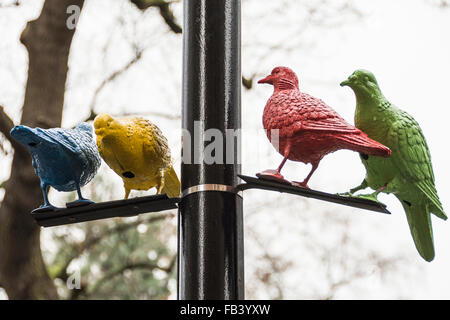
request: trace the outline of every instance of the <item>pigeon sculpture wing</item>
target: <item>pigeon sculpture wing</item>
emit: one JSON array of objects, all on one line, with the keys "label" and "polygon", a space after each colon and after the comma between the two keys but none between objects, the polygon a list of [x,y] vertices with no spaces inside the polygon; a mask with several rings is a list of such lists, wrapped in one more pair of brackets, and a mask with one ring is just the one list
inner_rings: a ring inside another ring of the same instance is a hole
[{"label": "pigeon sculpture wing", "polygon": [[41,186],[44,198],[44,205],[40,208],[44,210],[55,208],[48,202],[47,189],[50,185],[58,191],[70,191],[77,190],[79,199],[67,205],[71,206],[91,203],[92,201],[83,198],[80,188],[88,183],[95,175],[100,165],[101,161],[92,136],[92,128],[88,123],[83,123],[73,129],[54,128],[50,129],[32,128],[21,125],[14,127],[11,132],[12,137],[27,148],[31,155],[34,168],[41,181]]},{"label": "pigeon sculpture wing", "polygon": [[401,110],[396,110],[400,120],[393,123],[390,131],[387,137],[387,143],[393,146],[393,149],[400,151],[392,159],[397,171],[408,180],[413,182],[422,193],[427,197],[430,202],[432,211],[435,215],[443,219],[447,218],[440,201],[434,183],[435,179],[431,161],[431,156],[423,133],[418,123],[408,114]]},{"label": "pigeon sculpture wing", "polygon": [[287,159],[312,164],[312,169],[303,182],[291,182],[295,185],[305,187],[324,156],[332,152],[342,149],[347,149],[366,154],[377,156],[386,157],[390,155],[390,149],[380,143],[371,139],[362,131],[346,122],[339,114],[321,100],[300,91],[296,74],[290,69],[286,67],[276,67],[269,76],[259,81],[259,83],[267,83],[274,86],[274,93],[269,99],[265,107],[263,117],[263,125],[266,130],[269,139],[277,150],[284,158],[277,170],[265,170],[257,176],[277,180],[284,179],[280,172]]},{"label": "pigeon sculpture wing", "polygon": [[420,255],[427,261],[432,261],[435,255],[430,212],[443,219],[447,219],[435,187],[430,152],[421,128],[414,118],[404,111],[391,104],[383,95],[373,74],[365,70],[356,70],[347,80],[342,82],[341,86],[348,86],[355,92],[357,105],[355,115],[355,122],[356,126],[367,132],[370,137],[388,146],[392,151],[391,158],[382,160],[367,156],[361,158],[367,172],[363,183],[349,192],[353,193],[368,186],[377,191],[369,196],[375,199],[380,192],[393,193],[401,203],[405,211],[413,240]]},{"label": "pigeon sculpture wing", "polygon": [[180,183],[173,167],[169,148],[167,140],[158,127],[147,120],[139,117],[115,119],[107,114],[99,114],[94,121],[95,130],[97,137],[97,146],[101,156],[112,170],[122,178],[124,184],[125,194],[125,198],[128,198],[131,190],[147,190],[151,188],[156,187],[158,194],[165,193],[170,197],[175,197],[179,196],[180,190]]}]

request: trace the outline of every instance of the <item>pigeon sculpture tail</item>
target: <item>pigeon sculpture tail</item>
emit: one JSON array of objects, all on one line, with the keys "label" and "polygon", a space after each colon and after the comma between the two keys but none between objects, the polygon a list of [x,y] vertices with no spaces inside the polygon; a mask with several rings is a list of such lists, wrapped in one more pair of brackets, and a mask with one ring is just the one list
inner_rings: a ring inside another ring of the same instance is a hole
[{"label": "pigeon sculpture tail", "polygon": [[81,205],[93,202],[82,197],[80,188],[88,183],[95,175],[100,165],[101,161],[92,134],[92,128],[88,123],[83,123],[72,129],[53,128],[51,129],[31,128],[23,125],[15,126],[11,131],[11,136],[17,141],[26,147],[30,153],[32,158],[32,164],[41,181],[41,187],[44,199],[44,205],[40,207],[40,211],[48,210],[54,208],[50,203],[47,196],[48,187],[52,187],[59,191],[70,191],[77,190],[79,200],[66,204],[69,206]]}]

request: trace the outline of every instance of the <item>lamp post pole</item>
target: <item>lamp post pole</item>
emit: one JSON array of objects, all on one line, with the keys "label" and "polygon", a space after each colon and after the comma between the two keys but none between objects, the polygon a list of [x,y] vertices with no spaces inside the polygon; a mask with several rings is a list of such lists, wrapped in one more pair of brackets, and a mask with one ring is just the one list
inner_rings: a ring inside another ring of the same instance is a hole
[{"label": "lamp post pole", "polygon": [[[233,187],[237,184],[237,176],[240,172],[239,131],[241,124],[240,11],[240,0],[184,0],[183,59],[183,109],[182,116],[183,138],[183,157],[181,171],[181,180],[183,197],[179,207],[178,242],[178,299],[244,299],[244,289],[243,230],[242,199]],[[213,164],[207,157],[213,155]]]}]

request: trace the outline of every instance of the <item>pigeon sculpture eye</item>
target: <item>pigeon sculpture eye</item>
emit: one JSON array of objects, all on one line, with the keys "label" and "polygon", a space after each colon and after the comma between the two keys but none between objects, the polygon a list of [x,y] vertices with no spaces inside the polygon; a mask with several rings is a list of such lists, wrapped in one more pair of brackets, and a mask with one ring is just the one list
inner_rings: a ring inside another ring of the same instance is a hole
[{"label": "pigeon sculpture eye", "polygon": [[125,171],[127,172],[123,172],[122,175],[127,178],[131,178],[130,179],[135,177],[135,175],[130,171]]}]

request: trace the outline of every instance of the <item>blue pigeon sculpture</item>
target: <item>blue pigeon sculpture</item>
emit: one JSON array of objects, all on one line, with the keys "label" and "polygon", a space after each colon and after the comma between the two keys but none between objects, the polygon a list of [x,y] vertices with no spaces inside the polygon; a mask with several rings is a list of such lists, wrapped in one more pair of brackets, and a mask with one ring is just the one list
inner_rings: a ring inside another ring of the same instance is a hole
[{"label": "blue pigeon sculpture", "polygon": [[49,129],[33,128],[22,125],[15,126],[10,133],[12,137],[28,149],[32,157],[32,164],[41,181],[41,186],[44,199],[44,205],[32,212],[41,211],[53,210],[57,208],[49,203],[47,193],[49,185],[59,191],[70,191],[77,190],[79,200],[67,204],[67,207],[89,204],[94,202],[82,197],[80,188],[88,183],[95,175],[101,163],[100,157],[92,133],[92,126],[85,122],[72,129],[53,128]]}]

